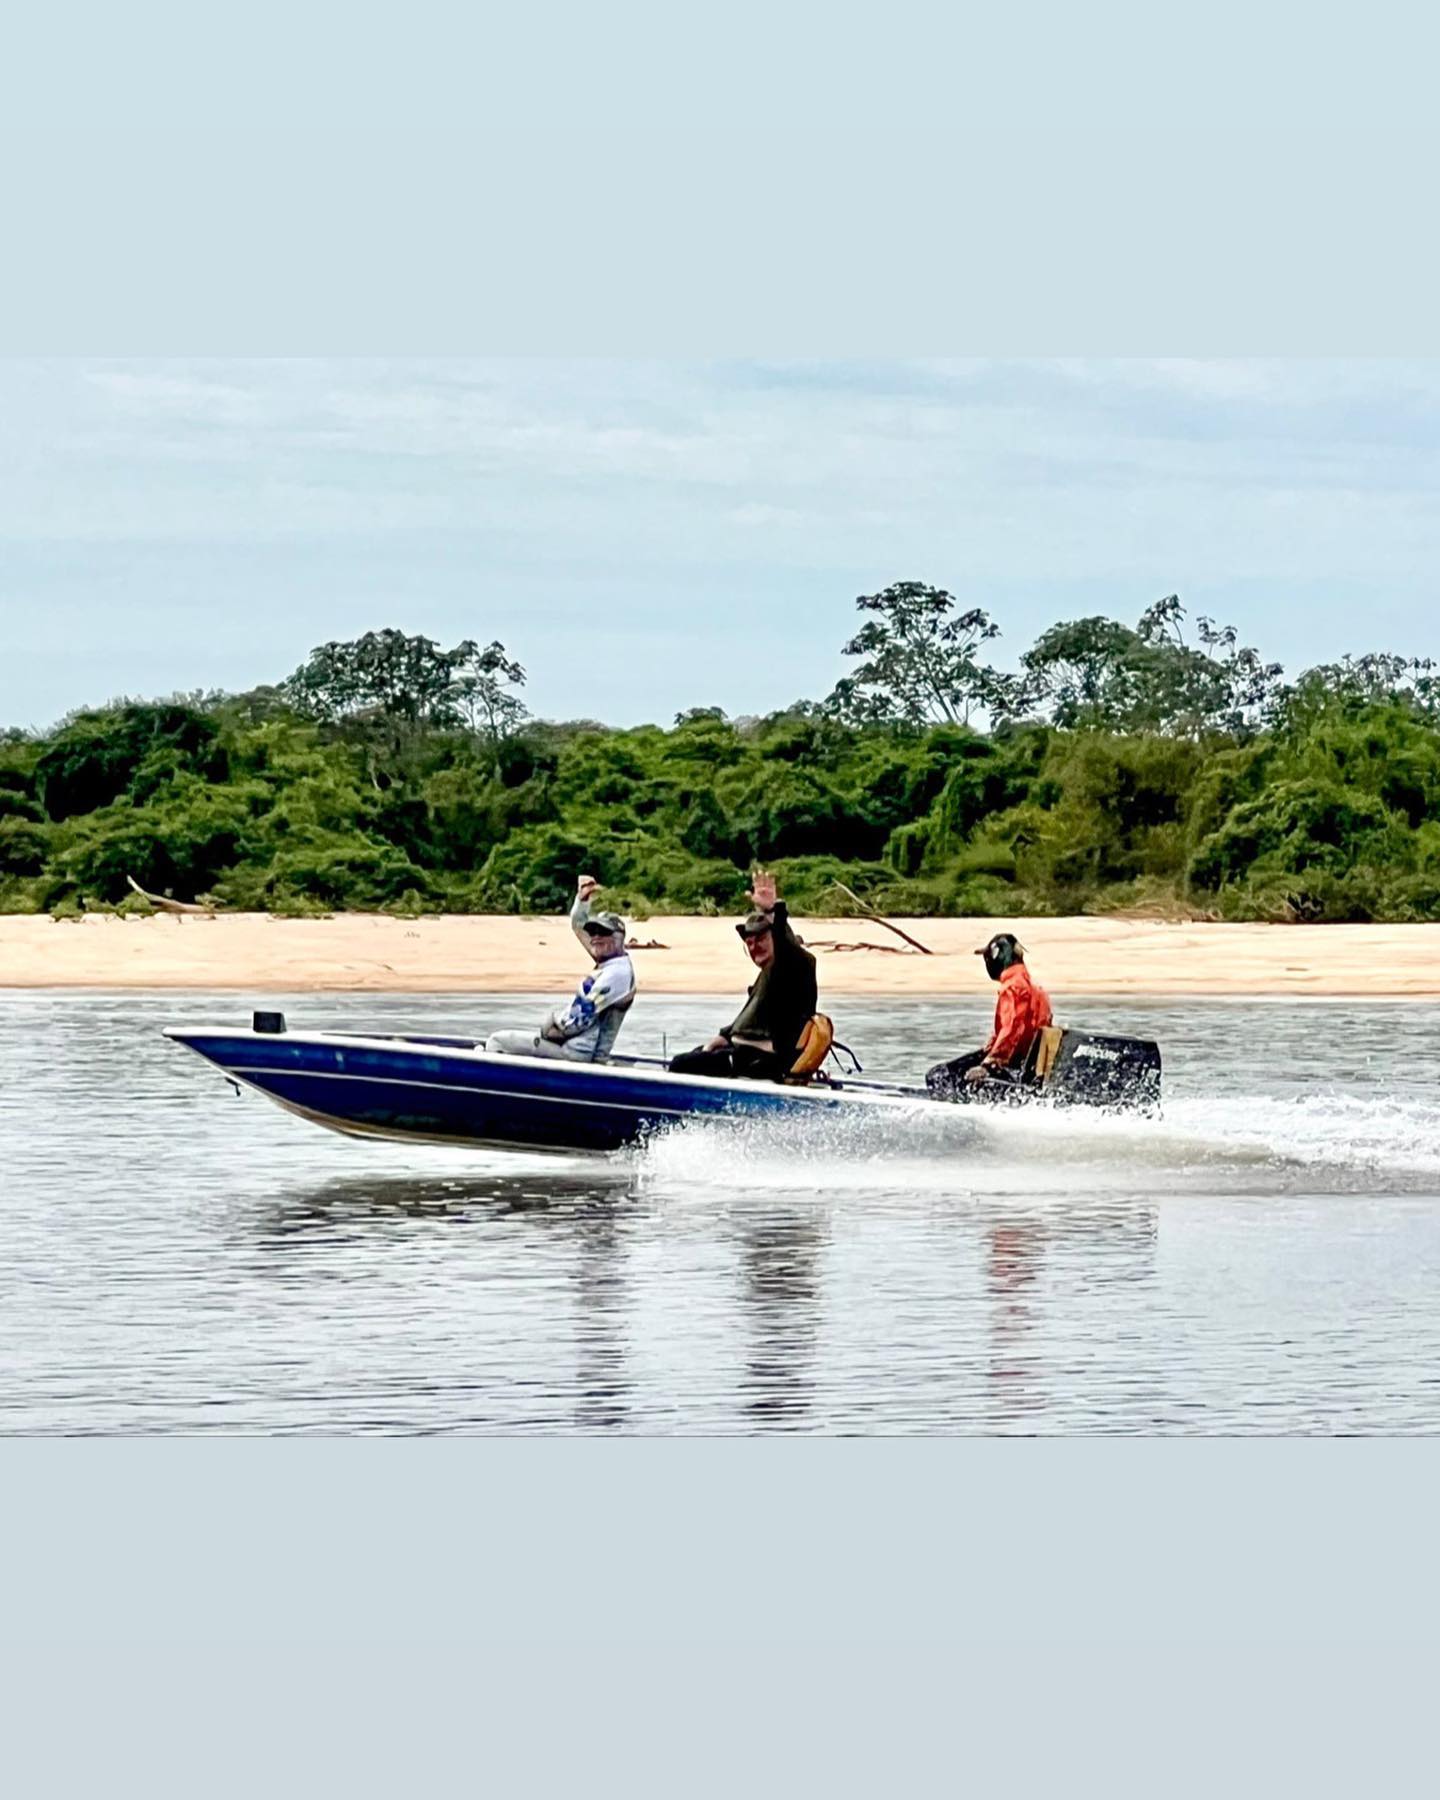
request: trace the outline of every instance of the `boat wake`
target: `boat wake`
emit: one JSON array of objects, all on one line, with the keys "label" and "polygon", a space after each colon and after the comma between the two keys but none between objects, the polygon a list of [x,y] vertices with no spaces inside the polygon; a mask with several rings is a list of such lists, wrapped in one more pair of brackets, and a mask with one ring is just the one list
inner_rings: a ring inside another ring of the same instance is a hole
[{"label": "boat wake", "polygon": [[1064,1198],[1088,1194],[1192,1192],[1440,1193],[1440,1106],[1415,1094],[1365,1097],[1338,1092],[1290,1097],[1175,1098],[1154,1114],[1102,1112],[1083,1108],[939,1109],[920,1101],[911,1113],[789,1121],[689,1122],[661,1133],[630,1154],[638,1193],[777,1196],[871,1193],[958,1198],[1018,1194]]}]

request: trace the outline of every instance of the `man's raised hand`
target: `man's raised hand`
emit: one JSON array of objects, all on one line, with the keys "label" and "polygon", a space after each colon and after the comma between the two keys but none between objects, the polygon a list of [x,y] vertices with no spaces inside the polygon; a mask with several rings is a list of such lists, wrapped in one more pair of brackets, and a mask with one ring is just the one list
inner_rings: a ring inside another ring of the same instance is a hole
[{"label": "man's raised hand", "polygon": [[773,911],[778,899],[776,880],[772,874],[764,870],[756,870],[752,880],[751,897],[757,909],[767,912]]},{"label": "man's raised hand", "polygon": [[595,893],[599,885],[597,878],[588,874],[582,874],[578,877],[577,886],[577,899],[581,901],[588,901]]}]

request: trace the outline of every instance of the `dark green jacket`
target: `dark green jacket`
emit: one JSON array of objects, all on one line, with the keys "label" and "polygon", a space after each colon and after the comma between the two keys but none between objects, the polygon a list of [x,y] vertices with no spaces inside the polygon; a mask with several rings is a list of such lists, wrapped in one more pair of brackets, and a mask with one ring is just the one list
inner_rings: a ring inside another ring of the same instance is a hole
[{"label": "dark green jacket", "polygon": [[731,1025],[721,1032],[727,1038],[771,1040],[783,1071],[794,1062],[800,1035],[817,1010],[818,998],[815,958],[799,943],[789,924],[785,902],[778,901],[773,911],[774,958],[768,968],[762,970],[748,991],[747,1001]]}]

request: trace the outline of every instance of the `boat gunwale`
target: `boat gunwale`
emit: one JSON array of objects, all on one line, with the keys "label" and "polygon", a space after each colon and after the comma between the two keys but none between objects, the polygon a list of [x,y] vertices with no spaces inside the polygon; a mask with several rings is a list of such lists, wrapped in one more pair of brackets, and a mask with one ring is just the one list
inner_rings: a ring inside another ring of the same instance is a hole
[{"label": "boat gunwale", "polygon": [[[205,1055],[192,1039],[215,1039],[274,1045],[278,1039],[326,1049],[365,1049],[402,1056],[452,1059],[481,1066],[524,1068],[554,1074],[580,1074],[604,1084],[642,1081],[677,1087],[678,1091],[713,1094],[722,1089],[749,1096],[767,1095],[830,1105],[842,1100],[849,1104],[888,1107],[898,1100],[933,1105],[925,1089],[837,1080],[810,1085],[689,1075],[658,1067],[492,1053],[476,1047],[427,1045],[402,1036],[300,1031],[264,1033],[250,1027],[196,1026],[162,1026],[163,1036]],[[570,1104],[634,1106],[635,1102],[621,1094],[592,1100],[529,1092],[524,1097]],[[413,1082],[402,1076],[311,1070],[309,1076],[348,1075],[351,1080],[396,1081],[405,1085],[445,1087],[444,1082]],[[247,1074],[206,1056],[227,1074],[243,1081]],[[680,1109],[676,1116],[703,1116],[690,1109]],[[268,1089],[251,1082],[257,1091],[274,1098]],[[293,1074],[296,1070],[277,1069],[268,1073]]]}]

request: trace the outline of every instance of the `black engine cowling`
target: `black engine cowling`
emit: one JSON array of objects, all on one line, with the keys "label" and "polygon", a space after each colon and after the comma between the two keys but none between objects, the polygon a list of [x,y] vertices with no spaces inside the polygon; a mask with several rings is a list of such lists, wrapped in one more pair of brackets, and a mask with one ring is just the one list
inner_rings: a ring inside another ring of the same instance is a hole
[{"label": "black engine cowling", "polygon": [[1055,1101],[1112,1106],[1140,1106],[1157,1104],[1160,1096],[1161,1058],[1158,1046],[1153,1040],[1088,1033],[1067,1028],[1062,1032],[1061,1043],[1047,1074],[1036,1085]]},{"label": "black engine cowling", "polygon": [[976,1082],[964,1079],[981,1062],[981,1053],[974,1052],[935,1067],[926,1074],[927,1089],[933,1098],[950,1101],[1009,1102],[1044,1096],[1055,1103],[1121,1107],[1146,1107],[1159,1103],[1162,1063],[1158,1045],[1152,1040],[1050,1028],[1037,1039],[1023,1066],[1014,1072],[1001,1073]]}]

